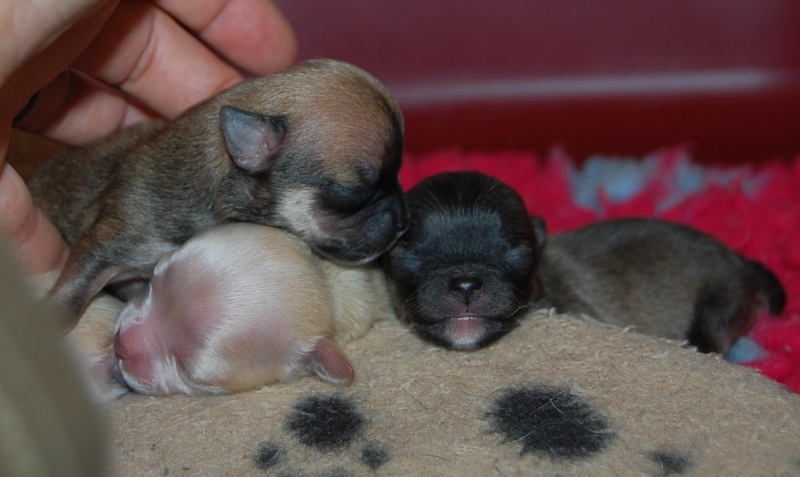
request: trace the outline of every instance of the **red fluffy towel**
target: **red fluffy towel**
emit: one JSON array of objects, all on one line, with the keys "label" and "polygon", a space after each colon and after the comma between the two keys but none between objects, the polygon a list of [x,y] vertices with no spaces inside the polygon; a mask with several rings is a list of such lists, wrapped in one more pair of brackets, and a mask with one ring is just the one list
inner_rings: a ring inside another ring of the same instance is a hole
[{"label": "red fluffy towel", "polygon": [[418,156],[407,156],[400,174],[403,186],[408,189],[425,177],[439,172],[459,170],[478,170],[507,182],[521,194],[530,212],[545,218],[550,233],[569,230],[594,221],[623,216],[658,217],[689,224],[716,237],[743,254],[763,263],[776,273],[787,289],[788,300],[785,312],[776,318],[762,313],[748,337],[738,342],[731,354],[732,359],[752,368],[800,393],[800,302],[794,298],[800,289],[800,240],[800,225],[796,204],[800,204],[800,157],[791,162],[776,161],[747,166],[701,166],[693,163],[688,152],[680,147],[655,153],[645,158],[627,159],[600,157],[590,158],[579,167],[563,153],[552,152],[546,160],[533,154],[516,152],[472,153],[450,150]]}]

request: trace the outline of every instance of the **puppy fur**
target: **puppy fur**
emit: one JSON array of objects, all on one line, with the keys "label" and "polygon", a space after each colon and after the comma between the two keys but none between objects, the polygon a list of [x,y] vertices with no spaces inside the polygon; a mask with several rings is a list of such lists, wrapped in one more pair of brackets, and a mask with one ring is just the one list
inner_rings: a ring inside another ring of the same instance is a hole
[{"label": "puppy fur", "polygon": [[47,161],[28,183],[36,204],[52,219],[72,247],[70,256],[49,297],[55,308],[64,314],[65,326],[73,326],[91,297],[112,281],[149,277],[157,260],[197,233],[225,222],[250,222],[283,228],[302,238],[320,255],[349,264],[367,263],[389,248],[407,226],[407,214],[397,175],[401,163],[403,130],[402,116],[394,99],[376,79],[352,65],[332,60],[311,60],[270,76],[245,82],[195,107],[171,122],[158,121],[134,127],[91,145],[73,150]]},{"label": "puppy fur", "polygon": [[774,274],[761,264],[743,257],[709,235],[687,226],[656,219],[620,219],[596,223],[572,232],[551,235],[545,246],[539,270],[543,296],[537,307],[552,307],[561,312],[584,313],[602,321],[621,326],[631,326],[638,331],[676,340],[686,340],[701,351],[726,354],[735,340],[752,328],[758,308],[766,308],[773,314],[781,313],[786,301],[784,288]]},{"label": "puppy fur", "polygon": [[409,229],[392,250],[379,260],[389,277],[398,312],[420,335],[448,348],[468,350],[489,344],[513,328],[517,318],[531,305],[536,293],[535,272],[544,235],[543,224],[530,220],[522,199],[511,187],[491,177],[475,172],[456,172],[435,175],[424,180],[410,190],[406,196],[410,217]]},{"label": "puppy fur", "polygon": [[146,295],[132,300],[121,313],[114,338],[119,373],[127,384],[137,392],[154,395],[228,393],[254,388],[309,373],[336,384],[350,383],[354,377],[353,368],[337,345],[364,335],[376,319],[393,315],[385,276],[377,266],[345,267],[318,257],[297,237],[279,229],[246,223],[221,225],[197,236],[158,263]]}]

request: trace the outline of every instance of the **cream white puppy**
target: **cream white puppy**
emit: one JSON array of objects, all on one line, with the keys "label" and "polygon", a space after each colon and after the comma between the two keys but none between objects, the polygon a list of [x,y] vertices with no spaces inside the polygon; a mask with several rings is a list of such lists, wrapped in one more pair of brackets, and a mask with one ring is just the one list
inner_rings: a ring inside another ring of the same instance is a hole
[{"label": "cream white puppy", "polygon": [[384,275],[374,266],[346,267],[321,259],[301,240],[282,230],[254,224],[238,223],[220,226],[192,238],[179,249],[159,260],[145,294],[131,300],[121,312],[114,336],[115,374],[136,392],[155,395],[226,393],[244,390],[310,373],[332,383],[350,383],[354,377],[353,367],[337,345],[363,335],[376,319],[392,313]]}]

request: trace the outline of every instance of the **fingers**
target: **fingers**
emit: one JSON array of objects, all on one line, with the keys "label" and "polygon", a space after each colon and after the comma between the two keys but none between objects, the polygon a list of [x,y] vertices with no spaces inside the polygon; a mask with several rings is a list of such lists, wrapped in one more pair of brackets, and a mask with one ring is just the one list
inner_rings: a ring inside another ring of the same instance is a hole
[{"label": "fingers", "polygon": [[9,243],[30,273],[37,273],[60,267],[66,258],[67,250],[65,242],[52,223],[34,206],[29,192],[21,178],[5,160],[9,139],[11,119],[22,109],[29,97],[53,79],[70,64],[79,53],[93,38],[113,9],[115,3],[101,0],[66,0],[55,2],[33,0],[0,2],[0,30],[3,40],[0,44],[0,230],[11,239]]},{"label": "fingers", "polygon": [[[3,28],[3,22],[7,20],[0,17],[0,30],[3,40],[0,45],[0,119],[5,126],[25,105],[29,98],[59,75],[80,53],[93,39],[113,10],[116,2],[101,2],[101,6],[88,15],[61,26],[39,19],[36,14],[49,18],[46,14],[36,11],[26,11],[27,18],[14,25],[16,29],[6,32]],[[27,5],[30,9],[42,2],[11,1],[0,3],[4,5]],[[65,0],[63,4],[98,4],[97,0]],[[53,16],[67,13],[58,11]]]},{"label": "fingers", "polygon": [[157,114],[136,103],[127,95],[116,89],[100,83],[75,71],[65,71],[49,85],[41,90],[36,103],[36,107],[21,120],[16,123],[16,127],[29,131],[36,131],[40,134],[60,142],[75,145],[82,145],[136,123],[157,117]]},{"label": "fingers", "polygon": [[[37,55],[74,24],[89,17],[107,16],[117,1],[99,0],[69,0],[51,1],[32,0],[28,1],[10,1],[0,2],[0,30],[3,34],[4,41],[0,43],[0,57],[2,61],[0,68],[6,75],[19,68],[30,58]],[[5,79],[4,74],[0,73],[0,82]]]},{"label": "fingers", "polygon": [[241,75],[233,68],[224,62],[172,19],[169,15],[145,1],[122,1],[92,44],[75,63],[76,68],[127,93],[155,111],[167,117],[173,117],[217,91],[222,90],[241,80]]},{"label": "fingers", "polygon": [[[156,4],[141,0],[122,2],[91,47],[79,59],[76,66],[88,74],[120,88],[152,109],[168,117],[173,117],[193,105],[241,80],[239,69],[256,74],[267,74],[288,66],[294,59],[296,52],[295,37],[285,18],[271,2],[260,0],[158,0]],[[200,42],[187,28],[199,36]]]},{"label": "fingers", "polygon": [[24,268],[28,273],[36,274],[50,270],[60,268],[63,264],[68,252],[67,246],[62,237],[55,227],[33,203],[30,194],[23,181],[13,168],[4,161],[0,166],[0,223],[0,227],[5,235],[10,238],[11,249],[21,261]]},{"label": "fingers", "polygon": [[[119,89],[124,95],[85,81],[57,82],[47,87],[40,97],[64,98],[70,101],[60,104],[40,100],[33,112],[16,126],[71,144],[83,144],[155,113],[173,118],[189,107],[240,81],[243,77],[237,68],[249,73],[266,74],[288,66],[294,59],[296,52],[295,37],[285,18],[271,2],[260,0],[198,0],[191,2],[175,0],[156,0],[163,9],[147,1],[123,0],[92,43],[73,65],[87,75]],[[217,55],[209,47],[228,57],[235,67]],[[199,41],[186,28],[196,32],[204,42]],[[63,91],[64,87],[79,88],[79,91]]]},{"label": "fingers", "polygon": [[253,75],[265,75],[287,67],[295,61],[297,50],[296,37],[288,21],[276,6],[270,0],[196,0],[190,3],[183,0],[154,0],[157,5],[227,58],[236,66]]}]

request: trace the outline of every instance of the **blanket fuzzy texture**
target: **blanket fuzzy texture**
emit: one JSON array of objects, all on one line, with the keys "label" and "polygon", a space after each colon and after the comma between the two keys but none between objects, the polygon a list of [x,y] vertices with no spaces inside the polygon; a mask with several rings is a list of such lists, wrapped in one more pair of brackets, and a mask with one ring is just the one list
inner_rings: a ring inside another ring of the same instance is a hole
[{"label": "blanket fuzzy texture", "polygon": [[422,341],[393,316],[382,320],[363,338],[345,346],[357,372],[355,385],[337,389],[310,377],[230,396],[154,398],[129,394],[106,408],[111,475],[249,476],[466,475],[797,475],[800,471],[800,406],[797,365],[798,324],[796,299],[798,258],[792,246],[798,233],[794,205],[799,197],[800,164],[783,162],[727,169],[696,166],[683,149],[673,149],[639,161],[595,157],[579,168],[558,152],[544,161],[530,154],[470,154],[448,151],[423,157],[409,157],[401,173],[406,188],[434,172],[458,169],[482,170],[508,182],[523,194],[531,212],[546,217],[551,231],[567,230],[598,219],[628,215],[658,216],[689,223],[715,235],[738,250],[771,266],[788,287],[790,304],[780,318],[761,317],[749,338],[737,345],[740,366],[668,341],[598,323],[588,318],[542,311],[528,314],[517,329],[488,348],[472,352],[447,351]]},{"label": "blanket fuzzy texture", "polygon": [[796,475],[800,470],[800,397],[752,370],[664,341],[605,325],[583,318],[539,312],[526,317],[517,330],[489,348],[469,353],[442,350],[420,340],[396,320],[381,320],[367,336],[344,347],[358,372],[356,384],[339,390],[310,377],[232,396],[159,398],[129,395],[111,404],[107,411],[112,476],[352,476],[385,475],[442,476],[465,475],[585,475],[598,476],[653,475]]}]

